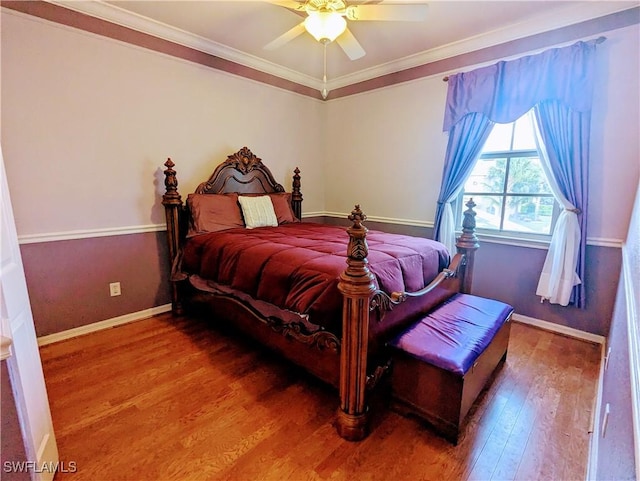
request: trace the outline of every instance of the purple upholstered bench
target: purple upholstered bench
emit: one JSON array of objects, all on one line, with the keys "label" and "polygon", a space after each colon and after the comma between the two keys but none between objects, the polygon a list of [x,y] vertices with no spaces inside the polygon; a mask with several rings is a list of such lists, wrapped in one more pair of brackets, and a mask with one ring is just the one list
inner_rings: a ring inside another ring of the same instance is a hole
[{"label": "purple upholstered bench", "polygon": [[392,407],[404,414],[413,414],[425,420],[449,441],[456,445],[466,415],[481,391],[485,388],[493,373],[506,360],[513,308],[509,305],[498,301],[465,294],[456,294],[398,336],[389,343],[393,358],[392,387]]}]

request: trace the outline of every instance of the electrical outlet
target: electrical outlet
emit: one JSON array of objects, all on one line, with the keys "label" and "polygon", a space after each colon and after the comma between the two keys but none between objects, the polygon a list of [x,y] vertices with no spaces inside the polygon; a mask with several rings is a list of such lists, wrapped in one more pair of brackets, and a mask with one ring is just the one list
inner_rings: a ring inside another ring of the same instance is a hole
[{"label": "electrical outlet", "polygon": [[115,296],[120,296],[121,294],[121,289],[120,282],[114,282],[109,284],[110,294],[112,297]]}]

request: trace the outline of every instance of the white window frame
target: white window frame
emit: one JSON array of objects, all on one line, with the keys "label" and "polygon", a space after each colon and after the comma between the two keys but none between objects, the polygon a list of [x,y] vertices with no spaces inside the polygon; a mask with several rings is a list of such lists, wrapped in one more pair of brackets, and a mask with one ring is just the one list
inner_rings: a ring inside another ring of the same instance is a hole
[{"label": "white window frame", "polygon": [[457,232],[461,232],[461,225],[463,216],[464,204],[470,197],[481,196],[494,196],[502,198],[501,225],[504,220],[506,213],[506,203],[509,197],[547,197],[553,199],[553,206],[550,230],[549,234],[531,233],[502,229],[491,229],[476,227],[476,233],[480,239],[490,242],[541,248],[546,249],[550,244],[555,224],[561,211],[561,207],[551,192],[543,194],[529,194],[509,193],[507,184],[511,158],[541,158],[541,153],[536,149],[513,150],[514,132],[517,120],[511,123],[512,129],[510,144],[510,150],[483,152],[476,158],[476,163],[483,159],[507,159],[502,192],[467,192],[462,190],[457,199],[452,206],[456,215]]}]

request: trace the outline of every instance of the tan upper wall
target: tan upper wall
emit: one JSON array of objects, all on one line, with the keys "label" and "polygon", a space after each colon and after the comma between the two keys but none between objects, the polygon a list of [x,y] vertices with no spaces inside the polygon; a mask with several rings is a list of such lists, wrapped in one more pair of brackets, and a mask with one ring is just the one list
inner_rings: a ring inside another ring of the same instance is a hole
[{"label": "tan upper wall", "polygon": [[[303,175],[304,213],[346,213],[358,202],[370,216],[430,225],[433,221],[447,139],[441,130],[446,86],[440,74],[325,102],[159,53],[2,8],[2,142],[20,237],[74,231],[95,230],[163,224],[163,213],[159,203],[162,187],[161,165],[169,155],[176,163],[183,197],[228,154],[246,145],[265,161],[288,189],[292,170],[299,165]],[[602,239],[624,239],[639,169],[639,165],[638,24],[604,33],[609,39],[599,47],[599,88],[593,114],[589,236]],[[473,69],[473,54],[466,55],[470,65],[455,71]]]},{"label": "tan upper wall", "polygon": [[182,60],[8,10],[2,8],[2,144],[19,236],[162,224],[165,217],[159,200],[163,190],[162,164],[169,156],[175,161],[182,197],[194,190],[198,182],[206,180],[217,163],[246,145],[271,168],[277,180],[290,190],[294,167],[299,166],[303,176],[304,209],[307,213],[324,209],[322,103],[314,99]]},{"label": "tan upper wall", "polygon": [[[346,212],[358,201],[369,216],[409,220],[432,226],[440,185],[448,134],[441,132],[447,88],[442,74],[417,80],[332,101],[327,104],[327,135],[332,141],[327,147],[325,176],[336,180],[326,183],[326,209],[330,212]],[[592,115],[589,218],[587,237],[620,241],[625,238],[640,170],[640,114],[639,81],[640,37],[638,24],[604,33],[608,40],[598,46],[596,90]],[[345,170],[358,179],[357,184],[350,178],[334,175]],[[457,71],[472,71],[476,66],[470,65]]]}]

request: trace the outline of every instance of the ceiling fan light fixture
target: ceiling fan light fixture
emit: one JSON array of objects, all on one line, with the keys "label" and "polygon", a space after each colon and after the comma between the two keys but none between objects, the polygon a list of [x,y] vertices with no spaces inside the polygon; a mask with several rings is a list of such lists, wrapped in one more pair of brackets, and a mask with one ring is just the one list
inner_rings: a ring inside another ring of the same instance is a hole
[{"label": "ceiling fan light fixture", "polygon": [[347,23],[341,14],[333,11],[313,11],[308,13],[308,17],[304,20],[304,25],[307,31],[319,42],[332,42],[346,30]]}]

